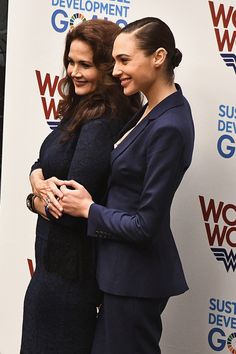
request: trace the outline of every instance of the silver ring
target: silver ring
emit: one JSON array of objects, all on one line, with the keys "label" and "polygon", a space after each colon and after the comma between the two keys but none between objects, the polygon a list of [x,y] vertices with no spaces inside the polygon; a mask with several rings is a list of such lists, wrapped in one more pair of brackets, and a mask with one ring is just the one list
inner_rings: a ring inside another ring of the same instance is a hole
[{"label": "silver ring", "polygon": [[45,200],[45,202],[47,205],[51,202],[49,197],[46,197]]}]

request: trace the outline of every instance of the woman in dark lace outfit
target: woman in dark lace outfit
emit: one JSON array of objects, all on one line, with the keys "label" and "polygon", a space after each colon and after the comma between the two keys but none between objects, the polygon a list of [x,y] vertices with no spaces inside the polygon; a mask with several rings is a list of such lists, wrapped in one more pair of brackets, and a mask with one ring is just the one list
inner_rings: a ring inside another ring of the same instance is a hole
[{"label": "woman in dark lace outfit", "polygon": [[67,34],[64,56],[64,64],[66,72],[63,89],[64,97],[60,104],[59,110],[62,120],[58,127],[46,138],[41,147],[38,161],[33,165],[30,178],[33,194],[28,199],[28,205],[31,210],[38,213],[35,250],[36,254],[36,268],[25,295],[21,350],[22,354],[89,354],[93,338],[96,316],[96,308],[100,303],[101,297],[95,278],[96,256],[96,242],[85,237],[87,225],[86,219],[73,217],[64,214],[60,219],[55,211],[58,206],[58,200],[62,195],[59,188],[63,180],[73,179],[86,186],[97,203],[103,202],[109,170],[110,155],[117,134],[127,120],[140,106],[140,95],[134,95],[128,98],[123,95],[118,79],[112,77],[113,61],[111,54],[113,41],[121,29],[111,21],[91,20],[80,24]]}]

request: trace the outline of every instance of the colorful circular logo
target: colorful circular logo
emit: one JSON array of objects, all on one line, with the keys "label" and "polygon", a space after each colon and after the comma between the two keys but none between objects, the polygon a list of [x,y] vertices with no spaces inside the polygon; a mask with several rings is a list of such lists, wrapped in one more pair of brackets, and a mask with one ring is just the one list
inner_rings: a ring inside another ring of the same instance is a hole
[{"label": "colorful circular logo", "polygon": [[76,25],[77,25],[81,22],[87,21],[86,20],[86,19],[84,15],[80,13],[75,13],[70,19],[70,31],[72,31]]},{"label": "colorful circular logo", "polygon": [[[234,339],[236,338],[236,333],[232,333],[232,335],[231,333],[227,340],[227,346],[229,350],[232,354],[236,354],[236,339],[235,342]],[[234,341],[234,346],[233,348],[232,342]]]}]

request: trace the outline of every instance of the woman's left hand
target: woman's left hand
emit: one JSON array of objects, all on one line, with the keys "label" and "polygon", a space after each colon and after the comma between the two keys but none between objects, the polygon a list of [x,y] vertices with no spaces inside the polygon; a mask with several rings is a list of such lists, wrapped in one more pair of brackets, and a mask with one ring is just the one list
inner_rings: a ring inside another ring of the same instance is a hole
[{"label": "woman's left hand", "polygon": [[[93,202],[92,198],[88,191],[84,188],[84,186],[80,184],[73,180],[69,181],[65,181],[64,185],[60,187],[61,192],[63,193],[63,197],[60,199],[60,203],[63,209],[63,212],[76,217],[81,217],[88,218],[89,209],[91,205]],[[70,189],[66,187],[74,188]]]},{"label": "woman's left hand", "polygon": [[34,199],[34,208],[38,214],[39,214],[44,218],[48,220],[47,216],[45,212],[44,201],[38,196],[37,195]]}]

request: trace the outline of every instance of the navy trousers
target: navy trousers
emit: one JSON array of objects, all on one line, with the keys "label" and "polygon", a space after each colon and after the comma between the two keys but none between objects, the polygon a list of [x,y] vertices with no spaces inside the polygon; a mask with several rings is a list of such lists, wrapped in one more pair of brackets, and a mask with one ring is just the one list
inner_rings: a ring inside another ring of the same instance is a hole
[{"label": "navy trousers", "polygon": [[167,304],[168,298],[154,299],[149,299],[118,296],[105,293],[103,303],[101,306],[97,321],[94,341],[91,353],[92,354],[160,354],[161,352],[159,345],[162,329],[161,314]]}]

